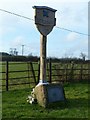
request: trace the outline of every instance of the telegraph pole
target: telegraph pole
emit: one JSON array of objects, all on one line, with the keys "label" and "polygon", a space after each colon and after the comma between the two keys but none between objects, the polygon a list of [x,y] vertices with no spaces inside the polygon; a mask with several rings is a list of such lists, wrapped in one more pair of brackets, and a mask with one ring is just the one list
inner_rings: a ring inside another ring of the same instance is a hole
[{"label": "telegraph pole", "polygon": [[24,46],[26,45],[22,45],[22,57],[24,53]]}]

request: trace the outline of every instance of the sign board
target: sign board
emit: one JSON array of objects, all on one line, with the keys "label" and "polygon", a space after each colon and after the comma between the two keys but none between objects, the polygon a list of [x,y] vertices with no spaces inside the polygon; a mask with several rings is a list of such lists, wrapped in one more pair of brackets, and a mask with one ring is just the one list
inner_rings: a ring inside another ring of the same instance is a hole
[{"label": "sign board", "polygon": [[52,86],[50,86],[49,88],[49,85],[47,91],[48,89],[48,101],[49,103],[58,101],[62,101],[65,100],[65,99],[62,87],[59,85],[54,86],[56,85]]},{"label": "sign board", "polygon": [[49,7],[41,6],[36,6],[32,7],[35,9],[35,23],[39,31],[42,35],[46,36],[51,32],[53,28],[56,24],[56,20],[55,15],[56,10]]}]

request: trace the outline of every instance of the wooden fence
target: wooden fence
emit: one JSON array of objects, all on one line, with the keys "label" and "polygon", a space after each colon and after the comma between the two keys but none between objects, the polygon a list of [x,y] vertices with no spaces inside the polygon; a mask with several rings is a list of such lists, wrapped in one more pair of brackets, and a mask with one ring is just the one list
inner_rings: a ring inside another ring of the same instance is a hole
[{"label": "wooden fence", "polygon": [[[2,74],[2,78],[0,78],[1,81],[2,79],[2,88],[5,87],[6,91],[8,91],[10,86],[22,85],[26,86],[24,85],[29,85],[33,84],[35,86],[37,83],[38,85],[40,73],[40,66],[39,62],[32,62],[28,61],[24,62],[17,62],[5,61],[7,62],[2,62],[2,72],[1,70],[0,74]],[[89,81],[90,77],[90,67],[89,69],[90,62],[63,62],[65,63],[60,62],[56,63],[58,62],[52,62],[51,58],[47,63],[47,81],[51,83],[56,82],[74,82]]]}]

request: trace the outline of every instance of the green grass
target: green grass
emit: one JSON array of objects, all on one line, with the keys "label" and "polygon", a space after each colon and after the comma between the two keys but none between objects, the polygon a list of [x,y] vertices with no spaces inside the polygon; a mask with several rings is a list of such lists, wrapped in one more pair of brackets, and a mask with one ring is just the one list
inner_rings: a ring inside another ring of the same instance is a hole
[{"label": "green grass", "polygon": [[39,119],[43,117],[46,118],[88,118],[88,84],[79,83],[77,84],[71,84],[67,83],[69,84],[64,84],[65,95],[67,100],[66,102],[60,102],[52,104],[50,107],[45,109],[46,108],[41,107],[37,104],[33,104],[33,105],[27,103],[26,100],[27,96],[30,94],[31,88],[22,89],[18,90],[14,90],[6,92],[7,91],[3,91],[2,96],[2,114],[3,119],[7,118],[11,119],[10,118],[14,119],[15,117],[16,119],[23,118],[30,118],[34,117],[35,118],[39,118]]},{"label": "green grass", "polygon": [[[24,118],[32,118],[30,117],[41,118],[43,117],[48,118],[87,118],[88,116],[88,84],[83,84],[77,83],[78,84],[73,83],[75,84],[64,84],[65,93],[67,100],[67,102],[63,102],[55,103],[50,107],[46,109],[45,109],[41,107],[37,104],[33,105],[27,103],[26,100],[27,97],[30,93],[32,85],[31,84],[27,85],[13,86],[9,86],[9,92],[3,91],[2,95],[3,95],[2,99],[3,101],[2,112],[3,118],[17,118],[15,119]],[[10,63],[9,70],[11,71],[16,70],[14,71],[24,70],[28,70],[28,66],[27,63],[21,64],[14,64]],[[31,78],[29,79],[25,78],[27,79],[15,80],[9,80],[9,84],[26,82],[30,82],[35,81]],[[9,73],[9,76],[10,78],[13,77],[28,76],[28,73],[26,72],[21,72],[23,73],[17,72],[15,73]],[[58,66],[58,64],[56,64],[59,68],[64,68],[65,66],[65,64]],[[77,68],[80,68],[80,65],[77,64],[73,67]],[[38,65],[34,64],[34,69],[38,69]],[[2,70],[4,72],[5,70],[5,65],[3,65]],[[52,76],[52,78],[56,80],[61,78],[62,77],[56,78]],[[88,68],[88,66],[87,65],[83,65],[83,68]],[[3,73],[2,75],[3,80],[5,77],[5,74]],[[5,85],[5,81],[4,79],[2,82],[3,85]],[[57,71],[53,71],[53,74],[57,74]],[[63,72],[62,70],[61,74],[60,72],[58,73],[63,75],[65,71]],[[75,72],[79,73],[81,71],[75,71]],[[82,71],[86,73],[88,72],[86,71]],[[5,87],[3,87],[3,90],[5,90]],[[52,64],[52,66],[56,65],[54,64]],[[31,71],[30,74],[31,75],[32,75]],[[37,71],[36,74],[37,76]],[[5,64],[4,62],[3,64]],[[77,79],[77,76],[76,77]]]}]

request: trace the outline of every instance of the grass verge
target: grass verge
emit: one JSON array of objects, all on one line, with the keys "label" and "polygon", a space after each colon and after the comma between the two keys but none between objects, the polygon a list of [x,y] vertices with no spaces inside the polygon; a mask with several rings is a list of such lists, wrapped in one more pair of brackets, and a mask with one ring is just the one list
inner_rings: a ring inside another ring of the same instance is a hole
[{"label": "grass verge", "polygon": [[27,103],[26,100],[27,96],[29,95],[31,90],[30,88],[18,90],[14,90],[6,92],[7,91],[3,91],[2,96],[2,115],[4,120],[5,118],[12,119],[29,118],[40,118],[38,119],[47,118],[88,118],[88,88],[88,84],[83,84],[79,83],[69,84],[69,83],[64,85],[65,94],[67,101],[65,102],[60,102],[52,104],[52,106],[51,107],[46,109],[41,107],[37,104],[32,105]]}]

